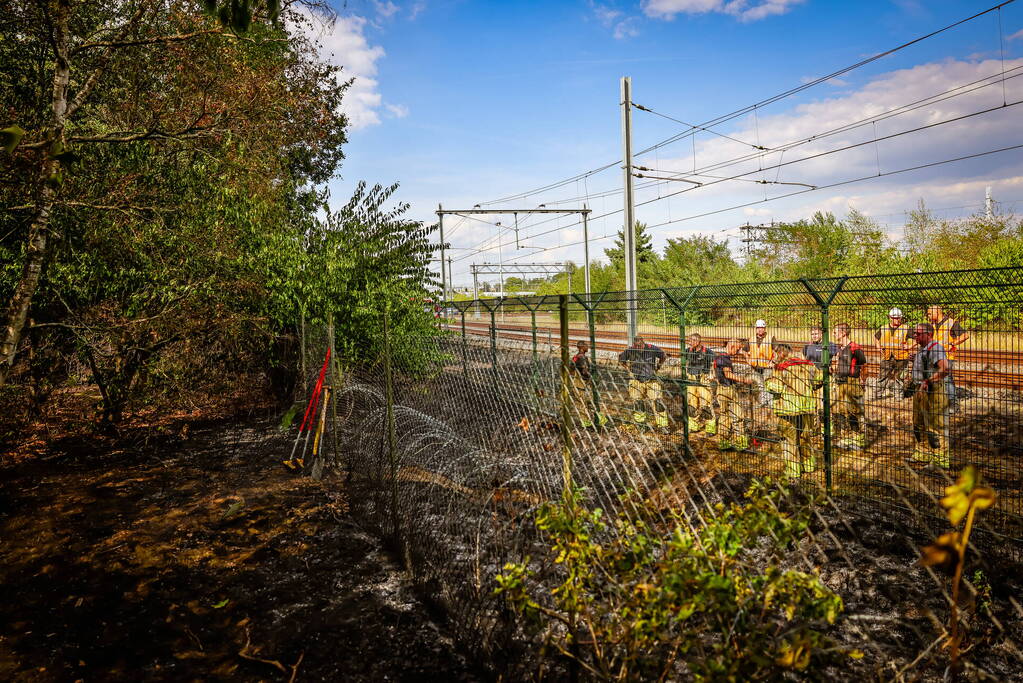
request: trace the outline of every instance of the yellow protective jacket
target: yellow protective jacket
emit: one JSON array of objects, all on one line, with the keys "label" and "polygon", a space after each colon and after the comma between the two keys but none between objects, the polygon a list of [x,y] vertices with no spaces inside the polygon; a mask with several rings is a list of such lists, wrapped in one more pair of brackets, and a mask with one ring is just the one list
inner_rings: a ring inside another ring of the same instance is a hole
[{"label": "yellow protective jacket", "polygon": [[875,338],[882,352],[882,359],[885,360],[893,359],[898,360],[904,360],[908,358],[909,352],[905,345],[908,340],[909,330],[907,325],[902,325],[897,328],[893,328],[888,324],[875,334]]},{"label": "yellow protective jacket", "polygon": [[774,335],[767,335],[762,342],[758,342],[754,333],[750,338],[748,344],[748,358],[751,366],[757,368],[766,368],[771,366],[774,354],[774,348],[775,339]]},{"label": "yellow protective jacket", "polygon": [[823,382],[823,373],[813,362],[801,359],[791,359],[777,365],[773,373],[764,383],[765,389],[778,396],[773,404],[777,415],[813,414],[816,410],[815,386]]},{"label": "yellow protective jacket", "polygon": [[942,321],[934,325],[935,330],[933,339],[941,343],[946,352],[947,359],[951,361],[955,359],[957,347],[952,341],[953,337],[957,338],[965,332],[959,325],[955,319],[950,316],[946,316]]}]

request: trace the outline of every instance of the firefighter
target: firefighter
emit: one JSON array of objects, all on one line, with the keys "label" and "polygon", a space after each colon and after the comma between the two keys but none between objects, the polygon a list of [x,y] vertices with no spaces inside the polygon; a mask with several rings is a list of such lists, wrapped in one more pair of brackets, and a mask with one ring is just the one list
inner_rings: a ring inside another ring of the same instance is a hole
[{"label": "firefighter", "polygon": [[[803,354],[804,358],[816,364],[819,369],[824,370],[826,366],[830,365],[830,360],[826,364],[823,359],[823,331],[820,325],[815,325],[810,328],[810,343],[806,344],[803,349]],[[837,353],[837,345],[833,342],[829,342],[829,359],[833,359]]]},{"label": "firefighter", "polygon": [[[585,428],[594,426],[590,415],[597,412],[591,401],[592,372],[591,367],[591,361],[588,355],[589,345],[586,341],[577,341],[577,353],[571,359],[570,369],[571,375],[571,396],[573,409],[578,413],[581,426]],[[598,422],[603,425],[605,418],[598,414]]]},{"label": "firefighter", "polygon": [[904,374],[908,367],[911,342],[911,329],[904,324],[903,312],[899,308],[895,307],[889,310],[889,324],[875,331],[876,348],[881,359],[874,398],[881,398],[887,393],[892,392],[897,396],[902,396]]},{"label": "firefighter", "polygon": [[745,351],[748,364],[756,374],[754,380],[759,390],[761,404],[766,406],[770,404],[771,395],[763,389],[765,380],[770,376],[773,366],[773,361],[775,338],[773,334],[768,334],[766,320],[758,319],[755,323],[754,333],[750,337]]},{"label": "firefighter", "polygon": [[706,434],[713,436],[717,430],[717,423],[715,415],[711,368],[713,364],[714,354],[702,341],[701,335],[694,333],[687,338],[686,359],[688,410],[688,425],[690,434],[706,430]]},{"label": "firefighter", "polygon": [[[868,361],[861,347],[850,339],[851,326],[844,322],[834,326],[835,338],[838,349],[835,357],[832,362],[836,393],[836,404],[833,412],[836,424],[836,431],[839,437],[836,447],[850,450],[861,450],[865,447],[864,422],[863,369]],[[843,432],[849,432],[849,437],[841,438]]]},{"label": "firefighter", "polygon": [[912,371],[913,403],[913,427],[915,446],[911,459],[917,462],[927,462],[934,466],[945,469],[950,468],[950,458],[947,435],[948,385],[950,381],[951,366],[944,346],[934,338],[935,327],[929,323],[919,323],[915,329],[915,339],[919,347],[914,359]]},{"label": "firefighter", "polygon": [[646,406],[649,401],[653,406],[656,427],[667,429],[669,423],[667,410],[662,400],[662,388],[656,374],[667,358],[663,350],[652,344],[646,344],[642,336],[636,335],[633,344],[619,355],[620,364],[629,369],[632,375],[629,384],[629,396],[633,403],[633,418],[636,423],[645,424],[647,419]]},{"label": "firefighter", "polygon": [[778,429],[781,437],[786,476],[793,478],[815,471],[816,462],[812,440],[816,432],[815,425],[816,402],[815,387],[823,381],[823,371],[812,361],[793,357],[791,346],[779,343],[774,350],[774,372],[765,382],[765,387],[774,397],[775,414],[778,418]]},{"label": "firefighter", "polygon": [[940,305],[933,304],[927,308],[926,315],[928,320],[933,327],[933,339],[939,342],[944,349],[948,366],[948,380],[946,384],[949,394],[950,407],[954,407],[957,402],[954,374],[954,362],[958,349],[971,337],[954,317],[945,313]]},{"label": "firefighter", "polygon": [[724,354],[718,354],[712,362],[718,387],[717,391],[718,443],[719,450],[745,450],[749,448],[750,442],[749,437],[743,433],[742,418],[744,412],[743,399],[738,390],[741,385],[752,386],[756,384],[756,380],[751,376],[745,376],[736,373],[733,366],[733,358],[742,351],[742,343],[739,339],[733,338],[727,342]]}]

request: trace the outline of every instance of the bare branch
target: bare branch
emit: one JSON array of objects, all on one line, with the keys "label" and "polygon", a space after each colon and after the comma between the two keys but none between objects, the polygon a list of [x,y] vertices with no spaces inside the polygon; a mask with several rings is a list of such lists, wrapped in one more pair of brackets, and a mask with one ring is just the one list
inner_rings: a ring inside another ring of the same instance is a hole
[{"label": "bare branch", "polygon": [[[89,76],[68,107],[66,115],[69,119],[82,106],[105,72],[113,53],[113,47],[109,47],[100,58],[99,63]],[[144,14],[145,4],[141,4],[126,24],[118,31],[117,40],[123,39],[133,27],[137,24]],[[75,57],[82,46],[71,51],[70,56]]]}]

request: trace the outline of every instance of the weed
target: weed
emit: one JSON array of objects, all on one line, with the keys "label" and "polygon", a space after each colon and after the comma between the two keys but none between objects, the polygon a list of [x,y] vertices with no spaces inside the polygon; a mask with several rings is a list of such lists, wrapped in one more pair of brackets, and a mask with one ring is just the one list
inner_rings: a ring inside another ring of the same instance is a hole
[{"label": "weed", "polygon": [[785,491],[754,483],[743,504],[718,505],[702,527],[690,530],[677,516],[668,530],[660,526],[649,513],[605,521],[601,511],[584,509],[578,490],[559,503],[546,505],[538,512],[537,525],[550,539],[552,559],[560,569],[560,585],[551,590],[540,581],[528,562],[506,565],[498,580],[497,593],[504,595],[523,618],[523,625],[540,634],[560,653],[597,680],[659,680],[676,677],[682,665],[698,680],[745,680],[775,678],[787,672],[812,677],[818,664],[863,654],[834,647],[821,631],[836,621],[843,609],[842,600],[811,574],[781,568],[785,556],[805,532],[810,514],[806,505],[789,515],[778,511],[778,501]]},{"label": "weed", "polygon": [[952,526],[957,527],[965,519],[962,531],[953,531],[942,535],[932,544],[924,548],[921,563],[926,566],[954,567],[949,635],[946,645],[950,652],[950,670],[953,676],[958,672],[961,637],[959,619],[959,594],[969,540],[977,511],[990,507],[995,501],[996,496],[992,489],[980,485],[980,477],[973,466],[966,466],[955,484],[946,488],[946,495],[940,501]]}]

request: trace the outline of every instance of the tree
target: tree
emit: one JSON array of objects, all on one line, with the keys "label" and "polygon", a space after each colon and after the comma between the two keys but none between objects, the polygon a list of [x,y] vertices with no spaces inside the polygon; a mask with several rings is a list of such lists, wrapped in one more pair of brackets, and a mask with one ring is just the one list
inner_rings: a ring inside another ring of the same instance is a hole
[{"label": "tree", "polygon": [[670,282],[670,286],[687,286],[705,284],[734,282],[739,276],[739,267],[732,257],[727,240],[718,242],[711,236],[698,235],[688,238],[669,239],[664,249],[663,266],[661,277],[663,282]]},{"label": "tree", "polygon": [[[104,31],[119,15],[94,6],[77,7],[67,26],[91,39],[64,36],[76,59],[74,73],[86,73],[94,81],[63,91],[63,101],[81,102],[73,116],[65,115],[61,144],[74,155],[50,159],[53,149],[37,144],[52,135],[52,101],[44,96],[49,73],[28,68],[52,49],[45,32],[52,24],[29,25],[39,8],[18,5],[13,21],[24,29],[0,47],[2,77],[27,86],[1,91],[0,112],[18,112],[30,130],[3,170],[0,221],[0,295],[10,302],[0,378],[8,376],[21,335],[17,316],[31,316],[26,343],[58,343],[63,352],[83,354],[103,395],[103,420],[113,424],[139,388],[156,379],[163,385],[195,386],[263,362],[272,338],[295,324],[297,307],[267,293],[281,291],[280,273],[294,267],[321,200],[314,186],[330,178],[341,159],[347,121],[338,108],[348,84],[338,80],[339,68],[320,62],[315,49],[302,35],[259,24],[240,37],[181,3],[145,2],[115,31]],[[60,175],[48,197],[33,179],[36,166],[56,163]],[[34,284],[25,277],[38,264]],[[108,55],[106,62],[93,57],[93,51]],[[19,294],[32,284],[30,300]],[[56,362],[49,375],[59,378]]]},{"label": "tree", "polygon": [[[637,265],[651,262],[656,259],[656,254],[652,246],[652,239],[647,232],[647,226],[643,223],[636,221],[634,228],[636,257]],[[624,262],[625,256],[625,245],[624,230],[619,230],[617,235],[614,246],[605,250],[605,254],[613,264],[617,262]]]},{"label": "tree", "polygon": [[[283,124],[301,124],[307,113],[294,117],[302,108],[298,98],[284,108],[268,106],[258,79],[234,79],[254,55],[238,48],[293,44],[285,32],[266,23],[275,20],[279,6],[274,0],[258,3],[206,4],[206,10],[218,16],[213,20],[184,0],[135,0],[121,5],[73,4],[62,0],[18,1],[3,5],[2,81],[16,85],[4,91],[0,112],[7,124],[0,136],[6,150],[2,198],[10,218],[3,232],[15,231],[21,246],[6,249],[21,264],[3,291],[6,301],[0,325],[0,384],[7,380],[46,266],[52,261],[55,243],[67,236],[60,222],[78,209],[130,216],[141,221],[174,206],[152,201],[156,177],[135,176],[111,194],[91,181],[106,177],[107,163],[127,160],[145,145],[178,152],[163,158],[169,164],[188,163],[188,152],[206,154],[226,143],[236,147],[231,166],[233,176],[247,171],[251,148],[267,147],[253,133],[260,132],[297,171],[310,160],[329,171],[340,157],[331,158],[344,138],[344,121],[313,98],[321,123],[313,129],[322,140],[280,146]],[[282,179],[273,175],[265,179],[270,183]]]}]

